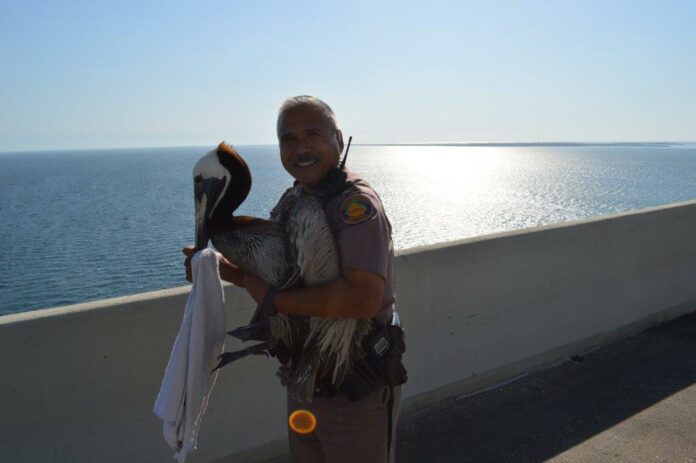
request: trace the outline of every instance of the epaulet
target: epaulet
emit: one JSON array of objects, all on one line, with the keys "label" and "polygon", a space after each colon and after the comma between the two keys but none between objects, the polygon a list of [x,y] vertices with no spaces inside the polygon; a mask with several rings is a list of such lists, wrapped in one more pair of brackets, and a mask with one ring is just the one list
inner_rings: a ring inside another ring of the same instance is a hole
[{"label": "epaulet", "polygon": [[360,193],[361,190],[354,184],[351,183],[346,186],[346,188],[341,192],[340,196],[341,198],[345,198],[352,195],[359,193]]},{"label": "epaulet", "polygon": [[331,169],[328,173],[320,185],[314,190],[313,195],[325,209],[333,197],[340,196],[349,184],[346,182],[347,175],[345,171],[337,169]]}]

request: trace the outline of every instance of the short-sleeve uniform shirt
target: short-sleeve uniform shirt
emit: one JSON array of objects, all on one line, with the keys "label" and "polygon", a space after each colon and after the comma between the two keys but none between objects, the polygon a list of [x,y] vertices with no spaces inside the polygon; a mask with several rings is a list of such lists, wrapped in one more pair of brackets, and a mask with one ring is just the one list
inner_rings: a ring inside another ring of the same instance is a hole
[{"label": "short-sleeve uniform shirt", "polygon": [[348,170],[346,182],[350,185],[343,193],[329,200],[325,208],[328,223],[334,235],[339,250],[342,267],[371,272],[383,276],[385,283],[381,305],[376,317],[382,323],[387,323],[391,318],[395,305],[394,277],[393,273],[394,257],[391,226],[380,198],[371,186],[364,180]]}]

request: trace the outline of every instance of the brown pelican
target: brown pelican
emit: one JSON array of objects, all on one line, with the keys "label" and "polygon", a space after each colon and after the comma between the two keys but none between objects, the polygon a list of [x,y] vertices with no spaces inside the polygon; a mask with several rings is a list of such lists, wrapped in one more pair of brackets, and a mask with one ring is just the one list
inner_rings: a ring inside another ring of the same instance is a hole
[{"label": "brown pelican", "polygon": [[[272,212],[269,220],[232,214],[246,198],[251,187],[251,175],[245,162],[233,148],[223,142],[197,162],[193,172],[196,213],[196,250],[207,247],[209,239],[224,257],[250,274],[262,279],[275,289],[286,289],[305,284],[310,286],[334,280],[340,276],[339,254],[321,204],[315,197],[305,193],[300,185],[295,186],[284,195]],[[257,309],[248,326],[227,332],[240,339],[264,341],[258,344],[237,352],[223,354],[217,368],[249,354],[275,351],[281,342],[289,349],[290,355],[284,359],[278,374],[291,395],[298,400],[311,402],[319,379],[330,378],[332,387],[338,388],[357,360],[365,355],[361,340],[372,328],[371,320],[337,319],[266,313],[262,303]]]}]

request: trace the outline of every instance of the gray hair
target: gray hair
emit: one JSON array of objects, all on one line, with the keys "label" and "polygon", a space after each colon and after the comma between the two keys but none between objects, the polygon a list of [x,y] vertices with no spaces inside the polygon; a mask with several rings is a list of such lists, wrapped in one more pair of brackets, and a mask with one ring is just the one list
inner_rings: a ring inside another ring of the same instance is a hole
[{"label": "gray hair", "polygon": [[331,125],[333,130],[338,129],[337,121],[334,113],[330,106],[322,100],[316,97],[309,95],[300,95],[292,97],[286,99],[281,105],[278,112],[278,121],[280,121],[280,117],[287,111],[300,107],[311,107],[319,111],[324,119]]}]

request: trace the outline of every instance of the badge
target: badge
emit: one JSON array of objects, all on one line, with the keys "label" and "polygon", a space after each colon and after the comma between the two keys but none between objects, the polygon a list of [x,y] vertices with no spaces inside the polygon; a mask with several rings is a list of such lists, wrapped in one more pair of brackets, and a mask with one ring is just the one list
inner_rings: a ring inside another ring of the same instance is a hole
[{"label": "badge", "polygon": [[344,222],[351,225],[363,222],[369,219],[373,214],[374,208],[368,198],[359,194],[355,194],[343,200],[341,207],[341,217]]}]

